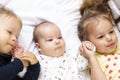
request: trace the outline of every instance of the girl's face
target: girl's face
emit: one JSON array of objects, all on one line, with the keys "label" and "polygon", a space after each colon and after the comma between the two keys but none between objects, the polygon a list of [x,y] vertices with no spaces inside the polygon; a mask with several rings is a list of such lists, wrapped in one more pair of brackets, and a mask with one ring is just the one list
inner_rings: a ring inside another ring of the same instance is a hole
[{"label": "girl's face", "polygon": [[0,53],[8,54],[16,45],[18,36],[20,32],[21,28],[21,24],[16,18],[9,16],[11,17],[7,16],[1,16],[0,19]]},{"label": "girl's face", "polygon": [[107,20],[103,19],[99,19],[99,23],[98,21],[95,25],[94,23],[92,27],[88,27],[87,30],[88,28],[88,32],[89,36],[88,34],[88,39],[95,44],[96,47],[96,51],[102,53],[112,53],[115,49],[117,45],[117,37],[115,32],[114,29],[113,25]]}]

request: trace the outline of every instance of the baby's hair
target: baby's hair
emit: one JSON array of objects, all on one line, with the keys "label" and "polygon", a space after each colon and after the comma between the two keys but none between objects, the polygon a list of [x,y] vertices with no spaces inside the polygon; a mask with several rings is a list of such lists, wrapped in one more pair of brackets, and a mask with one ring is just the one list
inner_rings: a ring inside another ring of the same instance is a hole
[{"label": "baby's hair", "polygon": [[[99,5],[102,4],[103,4],[110,9],[110,6],[109,8],[108,1],[110,0],[83,0],[83,2],[80,8],[80,12],[82,16],[83,15],[85,10]],[[101,6],[98,7],[101,8]],[[102,8],[101,10],[103,11]]]},{"label": "baby's hair", "polygon": [[102,19],[110,21],[112,24],[113,25],[114,25],[113,20],[114,19],[107,14],[108,13],[101,12],[96,10],[86,9],[86,10],[83,16],[82,16],[78,25],[78,36],[81,41],[88,40],[87,35],[88,35],[87,30],[87,26],[88,28],[89,24],[94,24],[95,21],[98,21],[98,23],[100,19]]},{"label": "baby's hair", "polygon": [[1,5],[0,6],[0,17],[3,16],[9,17],[13,17],[17,19],[18,19],[19,23],[20,21],[20,23],[22,27],[22,23],[20,18],[11,10]]},{"label": "baby's hair", "polygon": [[38,42],[38,36],[36,32],[37,28],[44,24],[48,23],[51,24],[55,24],[51,22],[44,20],[46,21],[44,21],[39,24],[35,26],[33,34],[34,37],[33,38],[35,42]]}]

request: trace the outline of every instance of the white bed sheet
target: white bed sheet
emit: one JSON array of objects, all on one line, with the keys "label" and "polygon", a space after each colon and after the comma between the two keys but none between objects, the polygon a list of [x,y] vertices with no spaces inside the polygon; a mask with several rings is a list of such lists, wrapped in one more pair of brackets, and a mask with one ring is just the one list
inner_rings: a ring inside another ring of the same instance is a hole
[{"label": "white bed sheet", "polygon": [[[77,33],[77,25],[80,18],[79,9],[82,2],[82,0],[1,0],[0,3],[4,5],[12,10],[22,19],[23,25],[22,30],[20,34],[19,40],[19,44],[23,46],[26,49],[24,50],[29,50],[36,54],[37,55],[39,55],[37,49],[36,51],[35,45],[33,41],[33,32],[34,26],[40,23],[41,21],[46,20],[50,21],[58,25],[59,28],[61,29],[63,37],[66,43],[66,50],[71,52],[72,54],[75,50],[75,53],[78,49],[78,46],[79,48],[81,42],[80,41],[78,38]],[[116,30],[117,34],[120,40],[120,34],[118,30]],[[85,66],[88,64],[83,65]],[[85,62],[87,63],[87,61]]]},{"label": "white bed sheet", "polygon": [[[77,25],[80,17],[79,10],[80,6],[82,2],[82,0],[1,0],[0,3],[11,9],[21,18],[23,23],[23,27],[19,38],[19,44],[23,46],[26,49],[24,50],[28,50],[28,49],[35,53],[39,53],[34,51],[36,51],[34,42],[33,41],[33,32],[34,26],[40,23],[41,21],[46,20],[50,21],[58,25],[59,28],[61,29],[63,37],[64,38],[66,43],[66,47],[67,51],[73,51],[79,48],[80,42],[77,35]],[[109,4],[110,6],[115,15],[120,15],[120,12],[116,7],[113,1],[111,0],[109,2]],[[119,38],[120,40],[120,33],[117,31],[116,31]]]},{"label": "white bed sheet", "polygon": [[63,38],[65,39],[66,45],[67,50],[73,50],[77,49],[80,44],[80,42],[77,36],[77,24],[79,20],[80,17],[79,12],[79,8],[82,0],[6,0],[7,3],[3,2],[3,4],[7,7],[11,9],[21,18],[23,23],[23,27],[19,38],[19,42],[25,49],[26,50],[28,49],[32,51],[34,50],[34,43],[32,42],[33,36],[33,30],[34,26],[38,24],[43,20],[47,20],[52,22],[58,25],[60,28],[62,32]]}]

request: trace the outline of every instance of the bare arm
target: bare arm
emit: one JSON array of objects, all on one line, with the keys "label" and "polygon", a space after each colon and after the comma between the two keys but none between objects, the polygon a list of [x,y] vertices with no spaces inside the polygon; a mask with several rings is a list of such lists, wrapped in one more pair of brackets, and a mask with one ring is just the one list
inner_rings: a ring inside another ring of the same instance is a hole
[{"label": "bare arm", "polygon": [[99,64],[98,63],[98,62],[95,56],[94,56],[89,59],[89,63],[91,68],[91,80],[102,80],[100,79],[104,80],[107,80],[105,75],[102,70]]},{"label": "bare arm", "polygon": [[94,52],[95,54],[94,45],[87,41],[88,42],[82,42],[82,45],[80,47],[80,51],[88,60],[91,70],[91,80],[102,80],[100,79],[104,80],[107,80],[105,75],[102,70],[96,58]]}]

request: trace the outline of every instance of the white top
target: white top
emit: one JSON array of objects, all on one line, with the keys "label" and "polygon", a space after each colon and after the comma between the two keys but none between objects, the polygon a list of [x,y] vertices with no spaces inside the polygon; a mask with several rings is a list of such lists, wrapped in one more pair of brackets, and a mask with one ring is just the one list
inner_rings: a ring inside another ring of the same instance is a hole
[{"label": "white top", "polygon": [[40,61],[41,67],[41,72],[38,80],[90,80],[89,72],[87,64],[87,60],[80,55],[80,53],[77,53],[75,56],[73,53],[67,54],[69,53],[65,53],[63,56],[59,57],[50,57],[43,55],[41,55],[41,54],[37,56],[38,60]]}]

